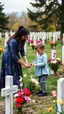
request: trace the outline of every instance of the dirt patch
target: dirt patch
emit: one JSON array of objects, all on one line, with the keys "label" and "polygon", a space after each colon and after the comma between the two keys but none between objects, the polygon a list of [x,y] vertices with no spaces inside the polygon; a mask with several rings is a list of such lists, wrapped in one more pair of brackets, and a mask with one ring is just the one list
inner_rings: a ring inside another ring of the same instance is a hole
[{"label": "dirt patch", "polygon": [[[51,101],[52,101],[52,97],[51,96],[46,96],[46,97],[39,97],[36,95],[32,97],[33,100],[32,102],[25,105],[24,107],[22,108],[22,111],[23,113],[20,114],[39,114],[39,113],[42,113],[42,114],[47,114],[46,112],[48,111],[49,106],[51,106],[52,105],[52,102]],[[5,101],[4,100],[0,100],[0,114],[5,114]],[[18,114],[16,109],[15,109],[15,107],[13,108],[13,114]],[[33,101],[35,101],[33,102]],[[55,114],[55,113],[54,114]]]},{"label": "dirt patch", "polygon": [[0,101],[0,114],[5,114],[5,105],[4,101]]}]

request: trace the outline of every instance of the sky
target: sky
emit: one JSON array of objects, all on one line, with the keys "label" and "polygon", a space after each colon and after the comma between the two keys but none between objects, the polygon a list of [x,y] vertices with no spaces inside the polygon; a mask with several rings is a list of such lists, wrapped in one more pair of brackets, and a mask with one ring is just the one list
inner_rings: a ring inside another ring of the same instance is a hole
[{"label": "sky", "polygon": [[33,0],[0,0],[1,4],[4,4],[3,8],[5,9],[3,11],[6,13],[19,12],[26,11],[27,13],[27,8],[31,9],[29,8],[31,7],[30,2]]},{"label": "sky", "polygon": [[[3,8],[5,9],[3,11],[6,13],[18,12],[21,13],[22,11],[26,11],[27,13],[27,8],[31,9],[29,8],[31,8],[30,2],[35,2],[32,0],[0,0],[1,3],[4,4]],[[58,2],[61,2],[61,0],[58,0]]]}]

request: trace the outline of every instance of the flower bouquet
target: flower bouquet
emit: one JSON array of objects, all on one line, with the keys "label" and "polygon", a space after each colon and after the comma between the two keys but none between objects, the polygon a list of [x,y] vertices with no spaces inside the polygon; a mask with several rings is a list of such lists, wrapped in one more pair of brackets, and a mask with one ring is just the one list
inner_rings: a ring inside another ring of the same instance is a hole
[{"label": "flower bouquet", "polygon": [[30,99],[31,94],[30,90],[26,88],[23,89],[14,95],[14,101],[16,108],[18,112],[18,114],[22,114],[22,109],[23,105],[27,103],[28,101],[28,103],[31,102],[31,97]]},{"label": "flower bouquet", "polygon": [[62,65],[62,63],[60,59],[58,58],[54,59],[49,59],[48,62],[50,67],[53,72],[54,70],[54,74],[56,74],[58,70],[60,65]]},{"label": "flower bouquet", "polygon": [[54,42],[52,40],[50,43],[51,48],[53,48],[54,44]]},{"label": "flower bouquet", "polygon": [[[20,76],[19,82],[20,82],[20,88],[19,91],[16,94],[14,94],[14,103],[15,103],[15,106],[18,112],[18,114],[22,114],[22,108],[27,103],[31,102],[31,99],[30,96],[33,96],[31,95],[31,91],[28,88],[23,88],[23,78]],[[22,89],[23,88],[23,89]]]}]

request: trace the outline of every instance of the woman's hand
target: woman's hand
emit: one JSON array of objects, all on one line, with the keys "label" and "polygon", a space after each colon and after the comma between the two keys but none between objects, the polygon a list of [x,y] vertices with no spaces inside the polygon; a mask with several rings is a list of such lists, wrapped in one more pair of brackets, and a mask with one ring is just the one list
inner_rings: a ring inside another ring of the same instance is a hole
[{"label": "woman's hand", "polygon": [[26,64],[29,65],[28,61],[26,61]]},{"label": "woman's hand", "polygon": [[26,56],[23,56],[23,58],[26,64],[29,64],[27,60]]},{"label": "woman's hand", "polygon": [[30,68],[31,67],[29,63],[27,64],[19,59],[17,62],[22,65],[26,68]]}]

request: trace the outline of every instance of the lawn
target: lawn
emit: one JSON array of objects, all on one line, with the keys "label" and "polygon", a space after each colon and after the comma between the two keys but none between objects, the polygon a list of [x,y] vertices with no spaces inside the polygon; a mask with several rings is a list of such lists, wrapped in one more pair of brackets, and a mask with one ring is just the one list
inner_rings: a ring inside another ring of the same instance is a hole
[{"label": "lawn", "polygon": [[[35,69],[35,67],[31,67],[30,69],[27,69],[23,67],[23,72],[24,80],[23,78],[24,84],[25,87],[29,87],[32,91],[33,90],[33,92],[32,99],[36,101],[35,102],[31,102],[31,103],[26,105],[26,106],[23,107],[23,114],[56,114],[55,103],[52,102],[54,98],[52,97],[51,93],[53,90],[57,91],[57,80],[61,77],[55,76],[51,76],[53,75],[48,76],[47,85],[48,96],[44,97],[38,97],[36,94],[36,93],[39,89],[40,88],[39,85],[34,88],[33,87],[34,86],[29,84],[32,84],[28,82],[30,82],[30,78],[32,75],[32,77],[37,79],[38,78],[34,75]],[[32,63],[35,59],[36,55],[36,51],[34,50],[33,52],[31,45],[30,47],[27,43],[27,51],[26,53],[29,63]],[[57,44],[57,46],[52,49],[55,49],[57,52],[57,57],[61,59],[62,57],[62,48],[61,41],[58,41]],[[48,58],[51,58],[51,52],[52,50],[50,46],[49,41],[47,41],[45,45],[45,51],[47,54]],[[0,42],[0,48],[4,48],[4,37]],[[49,107],[53,106],[51,107],[53,107],[53,111],[49,113],[48,110]],[[0,54],[0,67],[1,65],[1,58],[2,58]],[[2,97],[0,95],[0,101],[2,101]],[[61,67],[59,70],[62,69]],[[31,89],[31,85],[32,87]],[[21,58],[22,60],[22,57]]]}]

